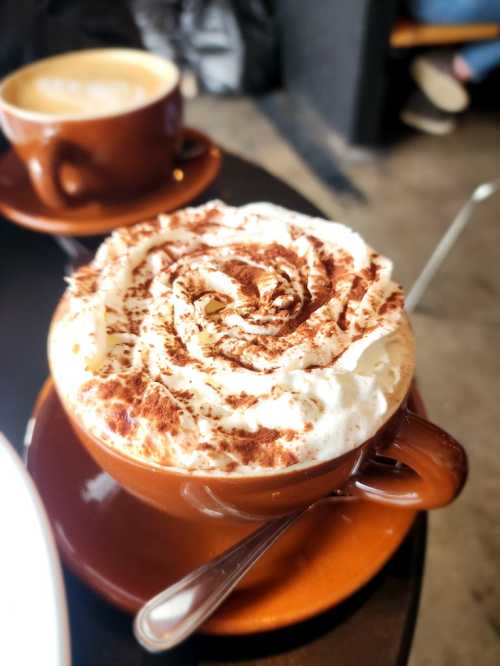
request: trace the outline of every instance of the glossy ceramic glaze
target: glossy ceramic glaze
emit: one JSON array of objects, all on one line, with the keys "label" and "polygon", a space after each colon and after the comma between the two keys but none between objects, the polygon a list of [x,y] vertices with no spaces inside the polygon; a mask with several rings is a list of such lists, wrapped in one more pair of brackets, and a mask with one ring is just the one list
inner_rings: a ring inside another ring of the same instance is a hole
[{"label": "glossy ceramic glaze", "polygon": [[178,164],[164,173],[163,181],[153,190],[134,199],[120,202],[115,201],[83,202],[55,210],[48,207],[40,200],[33,188],[24,165],[13,150],[7,151],[0,159],[0,211],[8,218],[20,225],[38,232],[78,236],[96,235],[108,232],[115,228],[135,223],[155,216],[159,213],[174,210],[187,204],[206,189],[218,174],[221,162],[221,151],[213,144],[207,136],[193,129],[184,128],[182,134],[183,140],[194,141],[204,146],[205,150],[197,156]]},{"label": "glossy ceramic glaze", "polygon": [[[109,476],[101,471],[77,440],[50,381],[41,392],[35,409],[27,453],[28,467],[42,496],[53,526],[57,544],[66,564],[96,591],[119,608],[134,612],[149,598],[196,567],[220,553],[256,528],[255,522],[228,527],[214,522],[198,523],[176,519],[141,502],[122,490]],[[415,518],[415,511],[363,501],[351,501],[317,508],[308,514],[275,544],[238,588],[204,627],[202,631],[215,634],[249,633],[279,628],[310,617],[344,600],[374,576],[391,556],[405,537]],[[422,413],[422,406],[417,392],[413,391],[409,402],[412,409]]]},{"label": "glossy ceramic glaze", "polygon": [[[176,517],[214,523],[268,520],[295,511],[332,492],[341,490],[378,503],[420,509],[436,508],[452,501],[460,491],[466,478],[467,464],[464,450],[452,437],[436,426],[407,410],[404,404],[374,437],[345,455],[318,464],[254,476],[217,476],[143,463],[121,453],[103,443],[84,430],[60,394],[69,419],[80,441],[101,468],[112,476],[120,485],[143,501]],[[404,467],[381,465],[376,459],[377,454],[401,463]]]},{"label": "glossy ceramic glaze", "polygon": [[[74,119],[70,116],[57,116],[27,112],[6,102],[2,95],[2,90],[8,80],[0,88],[0,119],[3,131],[28,170],[33,187],[46,206],[55,210],[76,205],[83,200],[107,199],[116,201],[130,199],[157,186],[171,170],[174,158],[180,146],[182,115],[182,103],[178,82],[179,77],[177,71],[176,84],[167,87],[164,94],[134,110]],[[140,58],[162,59],[140,51],[109,49],[109,52],[137,53]],[[107,49],[100,49],[104,55]]]}]

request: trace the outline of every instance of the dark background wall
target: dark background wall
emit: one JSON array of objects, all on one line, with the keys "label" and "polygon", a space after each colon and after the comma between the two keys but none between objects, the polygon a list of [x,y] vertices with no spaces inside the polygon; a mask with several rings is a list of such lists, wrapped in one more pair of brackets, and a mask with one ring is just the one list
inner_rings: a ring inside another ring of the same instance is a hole
[{"label": "dark background wall", "polygon": [[355,143],[373,143],[379,134],[382,111],[387,87],[387,67],[390,31],[396,14],[398,0],[277,0],[277,21],[281,42],[284,80],[291,96],[306,99],[330,126],[349,141]]}]

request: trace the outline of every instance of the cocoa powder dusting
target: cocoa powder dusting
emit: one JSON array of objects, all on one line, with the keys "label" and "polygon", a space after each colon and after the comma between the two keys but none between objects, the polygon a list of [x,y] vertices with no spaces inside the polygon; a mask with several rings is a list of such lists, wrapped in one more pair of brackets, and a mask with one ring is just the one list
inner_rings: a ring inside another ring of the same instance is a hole
[{"label": "cocoa powder dusting", "polygon": [[81,267],[76,271],[75,271],[71,277],[72,285],[72,292],[75,297],[82,297],[89,296],[97,292],[98,285],[98,281],[100,273],[99,269],[90,264]]},{"label": "cocoa powder dusting", "polygon": [[275,440],[284,437],[288,442],[298,434],[293,431],[272,429],[261,427],[255,432],[251,432],[241,429],[233,429],[229,431],[220,430],[221,440],[219,444],[223,450],[236,456],[240,461],[242,465],[254,465],[269,468],[292,465],[298,462],[298,458]]},{"label": "cocoa powder dusting", "polygon": [[404,298],[402,292],[396,291],[391,294],[387,300],[383,303],[378,312],[379,315],[383,315],[390,311],[400,309],[403,307],[404,302]]},{"label": "cocoa powder dusting", "polygon": [[339,316],[337,323],[339,327],[342,331],[346,331],[348,327],[347,316],[349,304],[348,301],[344,306],[342,311]]},{"label": "cocoa powder dusting", "polygon": [[247,408],[258,402],[257,397],[248,394],[244,392],[240,392],[242,393],[226,396],[225,400],[231,407],[235,409],[240,408]]},{"label": "cocoa powder dusting", "polygon": [[116,406],[109,410],[106,418],[106,422],[110,430],[124,437],[131,435],[136,426],[134,420],[131,419],[126,406]]},{"label": "cocoa powder dusting", "polygon": [[138,407],[137,414],[151,421],[160,434],[168,432],[174,436],[178,434],[180,423],[180,410],[172,401],[168,396],[164,396],[159,390],[152,390],[142,401]]}]

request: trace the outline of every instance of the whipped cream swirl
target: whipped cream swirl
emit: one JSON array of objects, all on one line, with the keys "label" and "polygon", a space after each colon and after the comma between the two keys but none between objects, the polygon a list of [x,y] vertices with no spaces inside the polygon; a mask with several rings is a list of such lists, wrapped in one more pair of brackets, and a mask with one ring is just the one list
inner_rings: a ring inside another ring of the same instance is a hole
[{"label": "whipped cream swirl", "polygon": [[345,453],[375,434],[403,400],[413,371],[413,341],[403,309],[402,289],[391,281],[392,262],[371,250],[358,234],[339,224],[301,215],[270,204],[252,204],[237,209],[216,201],[114,232],[100,247],[93,262],[77,271],[69,280],[69,286],[51,329],[48,355],[58,390],[87,431],[121,452],[151,464],[178,467],[205,474],[259,474],[322,461]]}]

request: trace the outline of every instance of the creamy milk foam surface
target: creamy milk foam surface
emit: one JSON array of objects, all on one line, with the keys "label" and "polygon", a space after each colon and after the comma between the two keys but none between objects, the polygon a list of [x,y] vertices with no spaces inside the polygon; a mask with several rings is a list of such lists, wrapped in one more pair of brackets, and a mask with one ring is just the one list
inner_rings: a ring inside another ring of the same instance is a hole
[{"label": "creamy milk foam surface", "polygon": [[137,107],[158,95],[169,82],[168,76],[147,54],[109,49],[81,51],[46,59],[21,70],[8,81],[4,95],[8,102],[25,110],[37,113],[71,115],[112,113]]},{"label": "creamy milk foam surface", "polygon": [[360,236],[341,224],[311,218],[265,203],[235,208],[213,202],[116,231],[101,246],[93,262],[71,276],[64,303],[50,333],[49,352],[52,370],[60,393],[85,429],[111,447],[149,464],[171,466],[206,474],[262,474],[320,462],[345,453],[371,437],[396,410],[408,388],[414,361],[413,339],[403,309],[402,289],[391,280],[392,263],[369,248]]}]

